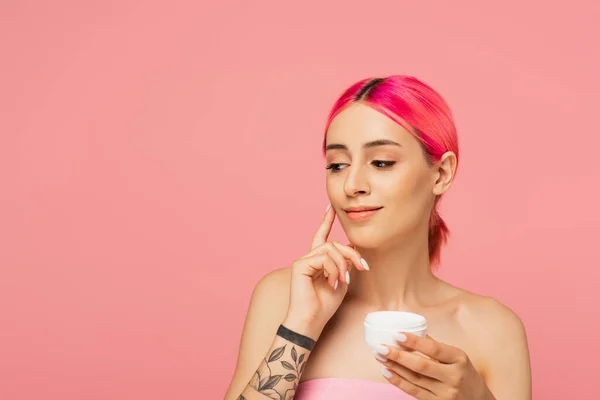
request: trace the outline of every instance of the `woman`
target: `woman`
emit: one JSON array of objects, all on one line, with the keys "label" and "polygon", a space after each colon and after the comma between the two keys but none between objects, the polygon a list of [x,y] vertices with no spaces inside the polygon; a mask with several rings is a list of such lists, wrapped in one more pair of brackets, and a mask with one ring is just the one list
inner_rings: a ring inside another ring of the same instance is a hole
[{"label": "woman", "polygon": [[[225,399],[410,399],[477,399],[520,400],[531,399],[530,363],[525,330],[518,316],[497,301],[453,286],[436,277],[432,272],[440,262],[440,250],[448,235],[448,229],[436,209],[439,200],[452,184],[458,164],[458,141],[451,112],[442,97],[428,86],[410,75],[361,80],[346,90],[333,107],[325,131],[323,150],[326,160],[326,187],[331,203],[313,239],[310,251],[286,268],[269,273],[259,281],[253,293],[242,336],[237,367]],[[424,338],[400,332],[396,336],[399,346],[380,346],[374,354],[364,342],[363,322],[367,313],[380,310],[405,310],[423,315],[427,318],[428,335]],[[336,215],[350,242],[347,246],[327,239]]]}]

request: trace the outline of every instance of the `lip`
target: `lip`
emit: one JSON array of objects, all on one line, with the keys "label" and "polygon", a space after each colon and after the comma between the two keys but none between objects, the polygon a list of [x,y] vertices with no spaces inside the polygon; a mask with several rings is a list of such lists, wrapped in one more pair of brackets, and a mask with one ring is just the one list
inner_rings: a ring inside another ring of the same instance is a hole
[{"label": "lip", "polygon": [[352,207],[345,210],[349,219],[353,221],[361,221],[369,219],[371,217],[379,210],[384,207]]},{"label": "lip", "polygon": [[381,208],[383,207],[377,206],[359,206],[355,207],[350,207],[343,209],[347,212],[356,212],[367,211],[376,210]]}]

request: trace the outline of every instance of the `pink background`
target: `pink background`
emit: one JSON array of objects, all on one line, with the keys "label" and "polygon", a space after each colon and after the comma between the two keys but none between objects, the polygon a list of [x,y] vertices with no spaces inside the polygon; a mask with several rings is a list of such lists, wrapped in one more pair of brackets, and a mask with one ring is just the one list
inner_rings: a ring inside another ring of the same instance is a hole
[{"label": "pink background", "polygon": [[[462,287],[498,298],[521,315],[530,337],[535,399],[596,399],[599,325],[598,198],[598,110],[600,88],[599,29],[600,6],[594,1],[414,2],[386,1],[232,2],[66,1],[62,2],[3,1],[0,5],[0,399],[222,399],[234,368],[244,316],[254,283],[266,272],[287,265],[306,252],[327,203],[320,146],[326,114],[341,89],[363,77],[398,73],[415,75],[439,90],[454,109],[461,140],[461,170],[441,209],[454,233],[444,254],[441,276]],[[343,241],[343,233],[337,224],[332,238]]]}]

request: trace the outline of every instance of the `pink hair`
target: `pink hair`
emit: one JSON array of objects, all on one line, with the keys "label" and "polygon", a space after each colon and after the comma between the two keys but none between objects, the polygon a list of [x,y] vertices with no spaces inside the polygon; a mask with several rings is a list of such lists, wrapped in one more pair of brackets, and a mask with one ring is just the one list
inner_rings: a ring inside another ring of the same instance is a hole
[{"label": "pink hair", "polygon": [[[386,115],[409,131],[421,142],[426,159],[430,163],[438,161],[445,152],[450,151],[455,153],[458,161],[459,154],[457,133],[450,108],[440,94],[426,84],[411,76],[396,75],[383,78],[371,78],[362,80],[352,85],[341,95],[332,108],[327,121],[323,143],[323,154],[325,154],[326,134],[332,119],[347,106],[353,103],[359,102],[364,103]],[[430,217],[428,242],[430,265],[434,268],[439,264],[441,255],[441,248],[447,241],[450,232],[446,224],[441,217],[437,209],[438,197]]]}]

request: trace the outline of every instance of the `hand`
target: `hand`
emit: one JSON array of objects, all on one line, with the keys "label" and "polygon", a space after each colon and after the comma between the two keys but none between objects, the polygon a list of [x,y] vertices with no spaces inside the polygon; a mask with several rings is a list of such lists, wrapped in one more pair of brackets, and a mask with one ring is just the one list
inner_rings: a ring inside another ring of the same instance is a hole
[{"label": "hand", "polygon": [[446,399],[465,400],[490,400],[495,399],[483,379],[474,367],[465,352],[458,348],[438,342],[428,336],[424,338],[408,333],[398,333],[396,338],[403,349],[385,345],[379,346],[376,358],[383,364],[382,373],[390,382],[408,394],[420,400]]},{"label": "hand", "polygon": [[353,266],[362,271],[369,270],[361,263],[361,255],[353,247],[328,240],[336,214],[333,206],[329,206],[322,222],[313,237],[310,252],[293,262],[291,269],[291,277],[290,300],[287,317],[283,324],[290,329],[316,340],[327,322],[333,315],[340,305],[348,290],[349,272]]}]

